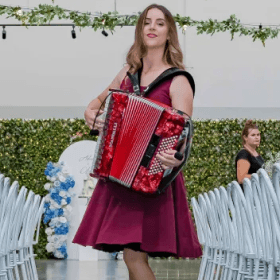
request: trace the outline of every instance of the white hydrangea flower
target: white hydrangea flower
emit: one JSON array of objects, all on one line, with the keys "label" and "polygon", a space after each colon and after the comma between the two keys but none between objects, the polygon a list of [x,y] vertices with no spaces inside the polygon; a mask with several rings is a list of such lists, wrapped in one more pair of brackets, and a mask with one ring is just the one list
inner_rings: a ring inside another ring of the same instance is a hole
[{"label": "white hydrangea flower", "polygon": [[65,199],[62,199],[61,204],[62,206],[67,205],[67,203]]},{"label": "white hydrangea flower", "polygon": [[49,252],[54,252],[55,250],[54,243],[48,243],[46,246],[46,250]]},{"label": "white hydrangea flower", "polygon": [[45,197],[45,202],[47,202],[47,203],[51,201],[50,194],[47,194]]},{"label": "white hydrangea flower", "polygon": [[50,227],[46,228],[45,233],[48,235],[53,235],[51,234],[55,231],[51,228]]},{"label": "white hydrangea flower", "polygon": [[62,245],[63,243],[60,239],[55,242],[54,243],[54,247],[56,248],[60,248]]},{"label": "white hydrangea flower", "polygon": [[54,217],[56,218],[53,218],[49,224],[51,227],[58,227],[62,224],[61,223],[58,219],[58,217]]},{"label": "white hydrangea flower", "polygon": [[51,184],[50,183],[46,183],[44,186],[44,189],[49,190],[51,188]]},{"label": "white hydrangea flower", "polygon": [[51,177],[49,176],[47,176],[47,178],[50,182]]},{"label": "white hydrangea flower", "polygon": [[56,180],[56,176],[54,176],[50,178],[50,181],[55,182]]},{"label": "white hydrangea flower", "polygon": [[62,175],[58,176],[58,177],[61,182],[65,182],[66,180],[64,176]]},{"label": "white hydrangea flower", "polygon": [[55,187],[59,187],[60,185],[60,183],[57,179],[55,182],[54,180],[54,185]]},{"label": "white hydrangea flower", "polygon": [[51,202],[50,209],[54,210],[52,209],[59,209],[60,207],[60,205],[55,201],[51,199]]},{"label": "white hydrangea flower", "polygon": [[61,197],[67,197],[67,192],[65,191],[60,191],[59,194]]},{"label": "white hydrangea flower", "polygon": [[62,223],[66,223],[67,221],[68,220],[64,217],[60,217],[60,222]]},{"label": "white hydrangea flower", "polygon": [[50,244],[52,241],[52,239],[53,235],[49,235],[48,234],[47,239]]},{"label": "white hydrangea flower", "polygon": [[54,235],[53,238],[53,243],[56,243],[60,241],[60,235]]},{"label": "white hydrangea flower", "polygon": [[54,253],[54,256],[57,258],[64,258],[64,255],[58,250],[57,249]]},{"label": "white hydrangea flower", "polygon": [[61,235],[60,239],[62,243],[63,242],[67,241],[67,235]]}]

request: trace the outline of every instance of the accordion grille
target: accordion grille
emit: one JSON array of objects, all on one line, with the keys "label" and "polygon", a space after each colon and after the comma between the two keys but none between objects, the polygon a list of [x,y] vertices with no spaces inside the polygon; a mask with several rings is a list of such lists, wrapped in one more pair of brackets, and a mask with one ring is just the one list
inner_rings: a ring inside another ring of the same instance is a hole
[{"label": "accordion grille", "polygon": [[128,187],[131,187],[134,177],[137,172],[142,159],[164,109],[160,106],[149,101],[138,98],[131,95],[128,102],[124,118],[123,118],[117,143],[111,170],[110,177],[122,182]]}]

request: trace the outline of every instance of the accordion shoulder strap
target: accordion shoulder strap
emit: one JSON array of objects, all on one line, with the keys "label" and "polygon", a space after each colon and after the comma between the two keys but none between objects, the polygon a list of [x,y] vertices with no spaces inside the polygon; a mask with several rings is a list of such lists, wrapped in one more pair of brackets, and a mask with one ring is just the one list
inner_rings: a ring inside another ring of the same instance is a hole
[{"label": "accordion shoulder strap", "polygon": [[[146,95],[152,90],[166,80],[174,77],[180,75],[184,75],[188,80],[193,91],[193,95],[195,95],[195,83],[193,78],[191,74],[186,71],[180,69],[176,67],[173,67],[166,70],[154,80],[151,84],[147,86],[143,93],[144,97]],[[139,75],[141,77],[142,68],[141,68],[133,75],[127,71],[128,76],[133,85],[134,92],[136,95],[140,95]]]}]

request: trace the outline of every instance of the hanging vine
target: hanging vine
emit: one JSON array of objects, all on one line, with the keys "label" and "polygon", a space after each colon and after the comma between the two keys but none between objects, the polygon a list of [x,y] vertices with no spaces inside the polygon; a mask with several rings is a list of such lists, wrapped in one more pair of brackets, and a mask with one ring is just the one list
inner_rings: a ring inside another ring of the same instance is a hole
[{"label": "hanging vine", "polygon": [[[29,24],[34,25],[49,24],[55,20],[70,20],[73,24],[81,29],[86,27],[90,27],[94,29],[94,31],[101,30],[110,30],[112,34],[115,30],[116,26],[135,26],[138,20],[140,13],[129,15],[119,15],[118,12],[99,13],[83,12],[68,10],[58,6],[43,4],[39,4],[39,6],[32,9],[24,9],[19,6],[8,6],[0,5],[0,15],[6,15],[6,18],[14,18],[21,22],[23,26]],[[279,32],[279,25],[272,26],[258,25],[245,26],[237,19],[235,15],[231,15],[228,19],[221,21],[211,19],[204,21],[200,21],[194,20],[189,17],[184,17],[177,14],[172,17],[182,30],[184,33],[187,27],[196,27],[197,31],[197,34],[208,34],[213,35],[217,32],[230,32],[232,41],[237,33],[240,36],[249,36],[254,40],[252,41],[260,40],[264,46],[267,39],[272,39],[277,37]]]}]

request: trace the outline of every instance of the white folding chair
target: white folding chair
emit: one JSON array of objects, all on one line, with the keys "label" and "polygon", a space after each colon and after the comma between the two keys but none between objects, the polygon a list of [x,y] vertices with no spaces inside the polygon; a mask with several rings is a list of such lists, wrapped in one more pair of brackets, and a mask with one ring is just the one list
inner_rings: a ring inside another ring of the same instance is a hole
[{"label": "white folding chair", "polygon": [[229,279],[227,278],[231,269],[234,265],[237,258],[238,246],[238,240],[236,224],[235,211],[231,198],[232,197],[228,197],[228,192],[222,185],[219,189],[220,196],[221,202],[221,207],[223,210],[222,212],[224,213],[226,230],[228,234],[228,246],[229,248],[226,253],[225,262],[223,265],[221,279]]},{"label": "white folding chair", "polygon": [[[223,199],[224,203],[228,202],[227,203],[228,212],[226,213],[227,215],[227,219],[228,225],[231,230],[230,231],[230,248],[228,254],[227,253],[226,263],[223,270],[222,275],[222,279],[225,280],[232,279],[236,279],[237,275],[239,259],[241,250],[241,245],[238,238],[239,234],[238,235],[239,227],[238,229],[237,219],[236,206],[233,202],[232,197],[232,183],[228,184],[226,191],[222,186],[220,189],[221,198]],[[226,196],[224,192],[228,193],[226,194]]]},{"label": "white folding chair", "polygon": [[2,189],[1,199],[2,201],[1,203],[2,205],[0,209],[1,210],[0,215],[0,225],[3,220],[4,216],[4,210],[5,202],[7,198],[9,192],[10,186],[10,178],[6,177],[4,179],[4,185]]},{"label": "white folding chair", "polygon": [[[30,221],[29,230],[27,240],[27,242],[25,246],[25,256],[28,260],[28,262],[33,280],[39,280],[38,275],[34,257],[36,256],[33,251],[33,245],[38,243],[41,219],[44,209],[44,197],[41,201],[41,197],[38,195],[36,195],[34,201],[33,208],[32,212],[33,211],[34,215]],[[33,240],[35,232],[36,229],[36,236],[35,240]]]},{"label": "white folding chair", "polygon": [[244,190],[246,193],[246,197],[244,194],[239,184],[235,181],[232,182],[234,193],[233,198],[236,205],[238,227],[240,228],[240,233],[242,237],[242,250],[239,259],[239,266],[238,275],[237,279],[252,279],[256,280],[259,279],[260,259],[257,248],[257,237],[253,215],[252,206],[253,196],[251,186],[249,179],[248,179],[243,182]]},{"label": "white folding chair", "polygon": [[30,268],[28,264],[28,260],[25,256],[24,252],[25,246],[25,238],[27,238],[30,223],[30,219],[32,216],[32,208],[34,201],[35,195],[33,191],[29,191],[28,196],[24,205],[23,210],[23,215],[21,231],[19,237],[17,247],[18,254],[17,257],[17,263],[21,268],[22,275],[24,280],[30,280],[32,279],[30,273]]},{"label": "white folding chair", "polygon": [[[1,278],[0,279],[13,279],[13,275],[11,270],[9,266],[10,265],[6,263],[8,256],[10,247],[10,235],[9,235],[11,231],[11,218],[13,217],[14,205],[15,205],[18,191],[18,182],[15,181],[9,189],[8,195],[6,199],[4,200],[3,205],[2,212],[3,210],[0,232],[0,274]],[[5,182],[9,182],[8,180]]]},{"label": "white folding chair", "polygon": [[207,193],[204,193],[203,195],[205,203],[206,203],[206,216],[210,227],[211,233],[210,238],[211,236],[209,247],[210,248],[208,257],[206,270],[205,273],[205,279],[213,279],[214,275],[215,267],[215,263],[219,246],[218,239],[218,232],[216,218],[214,211],[215,211],[213,208]]},{"label": "white folding chair", "polygon": [[220,268],[222,263],[224,262],[225,256],[223,248],[225,247],[223,245],[224,241],[224,237],[222,233],[223,232],[221,219],[221,214],[218,208],[220,208],[220,201],[219,197],[217,198],[215,193],[213,191],[209,191],[207,195],[209,198],[208,202],[209,201],[211,205],[211,210],[212,208],[211,214],[213,218],[213,221],[215,229],[215,234],[217,242],[217,246],[214,250],[214,254],[212,262],[212,268],[211,273],[209,278],[210,280],[214,279],[214,275],[217,280],[220,273]]},{"label": "white folding chair", "polygon": [[[4,189],[4,184],[5,176],[2,174],[0,174],[0,214],[2,211],[2,206],[4,199],[3,193]],[[1,213],[0,215],[0,222],[1,220]]]},{"label": "white folding chair", "polygon": [[[277,196],[278,204],[280,204],[280,165],[279,163],[275,163],[272,168],[272,178],[273,186],[275,190],[275,192]],[[277,279],[280,280],[280,267],[279,262],[276,268]]]},{"label": "white folding chair", "polygon": [[279,204],[280,202],[280,165],[279,163],[275,163],[272,168],[272,178],[273,186],[275,190],[277,196],[278,202]]},{"label": "white folding chair", "polygon": [[210,260],[212,259],[213,251],[213,244],[212,240],[213,238],[212,236],[213,234],[211,230],[210,225],[207,214],[207,208],[206,203],[204,197],[200,194],[198,197],[198,201],[200,209],[202,225],[205,239],[205,244],[203,248],[203,254],[201,263],[200,268],[199,276],[198,280],[207,279],[208,275],[207,273],[208,273],[209,268],[208,268]]},{"label": "white folding chair", "polygon": [[202,246],[203,244],[203,254],[198,277],[199,280],[203,279],[205,270],[205,263],[207,258],[205,257],[207,249],[206,250],[208,242],[207,244],[206,238],[208,238],[207,231],[205,228],[206,226],[206,221],[204,216],[203,215],[199,205],[197,201],[193,196],[191,199],[191,202],[196,225],[199,242]]},{"label": "white folding chair", "polygon": [[20,189],[11,213],[9,226],[8,235],[9,241],[8,239],[9,245],[9,252],[6,257],[6,261],[8,269],[11,271],[9,275],[11,276],[11,279],[13,279],[12,275],[13,271],[14,270],[16,277],[16,279],[19,279],[19,273],[17,264],[16,259],[16,245],[18,238],[19,233],[22,222],[21,221],[22,212],[25,201],[27,190],[25,187],[21,187]]},{"label": "white folding chair", "polygon": [[[272,241],[271,252],[272,260],[273,261],[269,262],[268,280],[276,279],[276,273],[277,267],[279,270],[280,260],[280,207],[278,198],[274,188],[270,179],[268,175],[265,170],[261,168],[256,172],[259,176],[260,186],[264,191],[263,193],[265,193],[269,211],[270,222],[271,228],[270,226],[272,237]],[[278,277],[279,279],[279,274]]]},{"label": "white folding chair", "polygon": [[[221,197],[219,190],[215,187],[214,192],[210,191],[209,194],[210,200],[217,213],[217,220],[219,224],[220,244],[216,263],[217,267],[216,266],[216,271],[215,280],[217,280],[220,276],[225,267],[228,254],[230,247],[230,228],[227,222],[227,219],[226,214],[228,217],[228,209],[225,205],[224,202]],[[215,194],[215,198],[214,199],[213,194]]]}]

